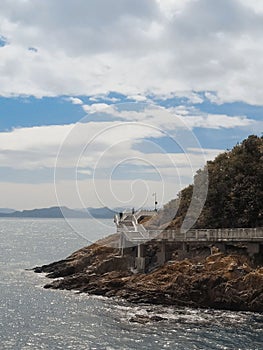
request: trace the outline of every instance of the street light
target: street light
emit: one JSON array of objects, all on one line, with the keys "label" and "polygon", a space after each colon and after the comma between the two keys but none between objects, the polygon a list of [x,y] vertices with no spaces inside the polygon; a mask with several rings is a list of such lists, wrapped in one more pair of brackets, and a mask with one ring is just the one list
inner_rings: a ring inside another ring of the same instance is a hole
[{"label": "street light", "polygon": [[156,191],[154,194],[153,192],[154,200],[154,211],[157,211],[157,204],[158,204],[157,200],[157,196]]}]

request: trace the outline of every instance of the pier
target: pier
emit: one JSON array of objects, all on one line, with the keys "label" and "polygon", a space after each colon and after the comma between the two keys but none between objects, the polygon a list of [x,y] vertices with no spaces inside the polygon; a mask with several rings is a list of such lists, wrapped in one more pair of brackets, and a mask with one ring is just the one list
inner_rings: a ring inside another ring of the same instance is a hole
[{"label": "pier", "polygon": [[199,248],[204,247],[208,248],[215,247],[223,252],[227,252],[233,246],[246,249],[247,255],[254,256],[263,252],[263,227],[255,228],[204,229],[192,229],[186,232],[182,232],[179,230],[147,230],[143,225],[139,223],[139,219],[146,216],[153,217],[157,213],[154,211],[140,211],[136,213],[124,212],[121,220],[117,214],[114,219],[117,227],[117,231],[120,235],[120,250],[122,256],[125,248],[133,247],[137,247],[137,251],[135,261],[135,268],[141,272],[145,272],[146,256],[145,247],[150,242],[158,246],[158,250],[156,254],[157,260],[156,264],[159,266],[171,258],[171,251],[176,248],[181,255],[187,257],[193,247]]}]

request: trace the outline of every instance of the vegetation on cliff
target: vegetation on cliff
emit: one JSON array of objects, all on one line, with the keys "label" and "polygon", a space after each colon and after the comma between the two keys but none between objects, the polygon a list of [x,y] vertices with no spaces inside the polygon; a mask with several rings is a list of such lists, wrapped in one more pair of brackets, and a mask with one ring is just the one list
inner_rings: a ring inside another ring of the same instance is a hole
[{"label": "vegetation on cliff", "polygon": [[[231,151],[227,151],[217,156],[214,161],[208,161],[204,170],[198,170],[194,180],[194,185],[198,186],[204,171],[207,171],[209,180],[207,198],[201,214],[195,226],[197,228],[221,228],[244,227],[258,227],[263,226],[263,138],[251,135],[241,143],[235,146]],[[193,185],[190,185],[181,191],[177,199],[170,202],[165,206],[162,215],[173,208],[177,207],[177,213],[169,228],[179,228],[183,222],[192,199],[193,191]],[[193,199],[198,201],[198,190],[197,197]]]}]

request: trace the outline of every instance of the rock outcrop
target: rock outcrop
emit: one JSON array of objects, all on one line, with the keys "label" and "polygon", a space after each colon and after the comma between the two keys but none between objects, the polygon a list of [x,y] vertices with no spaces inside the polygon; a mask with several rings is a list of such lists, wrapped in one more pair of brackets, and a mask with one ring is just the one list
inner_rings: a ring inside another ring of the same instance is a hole
[{"label": "rock outcrop", "polygon": [[[123,298],[131,302],[209,308],[263,312],[263,266],[255,267],[248,257],[239,253],[224,254],[215,250],[208,256],[201,255],[192,259],[172,260],[146,274],[133,274],[129,268],[131,255],[127,251],[122,257],[118,255],[118,250],[107,246],[103,246],[97,243],[76,252],[64,260],[40,267],[34,268],[35,272],[46,273],[48,278],[56,279],[44,287],[46,288],[76,290],[96,295]],[[113,236],[109,240],[113,241],[117,238]]]}]

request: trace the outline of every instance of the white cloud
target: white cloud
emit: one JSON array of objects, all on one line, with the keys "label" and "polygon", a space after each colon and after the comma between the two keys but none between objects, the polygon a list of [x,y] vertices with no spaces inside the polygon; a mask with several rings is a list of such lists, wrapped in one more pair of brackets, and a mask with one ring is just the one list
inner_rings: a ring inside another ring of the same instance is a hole
[{"label": "white cloud", "polygon": [[253,120],[246,118],[248,117],[237,116],[233,116],[233,117],[225,115],[212,115],[208,114],[210,115],[198,116],[188,116],[184,118],[184,120],[189,127],[194,128],[207,128],[214,129],[227,128],[244,127],[249,126],[253,124]]},{"label": "white cloud", "polygon": [[72,104],[77,105],[83,105],[83,101],[81,99],[74,97],[69,97],[68,99]]},{"label": "white cloud", "polygon": [[168,109],[169,112],[177,116],[181,116],[185,124],[191,129],[197,128],[218,129],[222,128],[229,129],[227,128],[246,127],[250,127],[250,129],[253,129],[253,125],[255,122],[255,120],[247,118],[246,116],[230,116],[223,114],[208,114],[200,111],[193,107],[179,106],[177,107],[173,107]]},{"label": "white cloud", "polygon": [[189,148],[188,150],[189,152],[198,153],[196,154],[202,153],[206,155],[207,159],[207,160],[211,160],[215,158],[219,153],[222,153],[226,151],[223,149],[213,149],[205,148],[207,149],[193,148]]},{"label": "white cloud", "polygon": [[111,97],[106,94],[98,94],[94,95],[88,98],[92,102],[98,102],[102,100],[105,101],[115,103],[120,102],[120,98],[115,97]]},{"label": "white cloud", "polygon": [[92,171],[90,170],[78,169],[77,171],[79,174],[88,175],[88,176],[92,175]]},{"label": "white cloud", "polygon": [[[90,114],[79,123],[67,125],[56,125],[15,129],[9,132],[0,132],[0,158],[1,166],[16,169],[23,169],[32,170],[56,167],[61,170],[61,178],[65,176],[63,168],[72,169],[70,177],[74,176],[74,171],[78,168],[80,174],[90,176],[96,168],[97,176],[101,177],[105,176],[109,178],[111,170],[118,167],[119,162],[132,157],[131,163],[139,169],[142,165],[141,161],[145,162],[146,167],[153,167],[161,170],[162,176],[168,175],[171,171],[164,171],[170,168],[189,168],[188,177],[190,182],[194,172],[204,164],[209,154],[196,153],[196,149],[202,149],[191,130],[197,127],[211,129],[244,127],[253,129],[254,125],[251,120],[241,116],[214,115],[202,113],[195,108],[181,106],[174,108],[166,109],[151,105],[133,104],[134,110],[130,103],[117,106],[98,103],[89,106],[81,105]],[[167,150],[157,145],[160,138],[169,139],[171,144]],[[101,115],[106,115],[109,121],[99,121]],[[178,153],[178,145],[182,151]],[[218,154],[215,150],[211,155]]]},{"label": "white cloud", "polygon": [[[57,2],[52,0],[2,0],[0,17],[1,25],[1,34],[11,43],[0,49],[1,55],[0,78],[0,94],[7,96],[15,94],[27,94],[39,97],[44,96],[67,95],[72,96],[105,94],[110,91],[114,91],[133,96],[153,94],[163,96],[182,91],[214,91],[220,101],[243,101],[253,104],[262,104],[263,82],[263,62],[261,58],[263,53],[263,24],[262,1],[228,0],[213,1],[209,0],[134,0],[118,0],[98,1],[82,0]],[[36,48],[37,52],[28,51],[29,46]]]},{"label": "white cloud", "polygon": [[221,101],[215,93],[207,92],[205,92],[205,97],[210,101],[213,103],[218,104],[222,103],[224,101]]},{"label": "white cloud", "polygon": [[[56,125],[15,129],[9,132],[0,132],[0,158],[2,167],[6,166],[18,169],[34,169],[46,167],[54,167],[57,159],[57,155],[62,144],[64,146],[60,167],[74,167],[78,158],[85,147],[87,147],[90,153],[89,158],[85,160],[94,164],[102,152],[110,146],[116,144],[126,143],[128,153],[134,141],[149,137],[160,137],[161,131],[146,126],[142,124],[129,122],[127,123],[115,121],[103,122],[88,122],[88,120],[84,120],[80,123],[67,125]],[[100,104],[96,104],[96,112]]]},{"label": "white cloud", "polygon": [[93,114],[99,112],[104,111],[108,114],[113,113],[115,111],[114,106],[111,106],[105,103],[93,103],[95,104],[87,105],[83,105],[82,107],[84,111],[90,114]]},{"label": "white cloud", "polygon": [[190,2],[194,0],[157,0],[158,5],[159,3],[160,8],[168,18],[171,18],[182,11],[187,6],[189,2]]},{"label": "white cloud", "polygon": [[[58,189],[64,200],[63,204],[79,207],[77,193],[75,198],[70,196],[76,187],[75,177],[79,180],[87,205],[94,201],[92,205],[96,203],[93,185],[91,181],[93,176],[99,185],[97,190],[103,196],[103,189],[108,188],[105,202],[114,202],[109,186],[113,180],[115,191],[123,199],[128,194],[119,190],[132,183],[139,186],[139,193],[135,191],[137,198],[134,203],[141,203],[147,196],[143,186],[150,183],[157,188],[161,188],[162,183],[169,184],[164,201],[168,200],[175,196],[176,190],[172,191],[172,185],[176,183],[178,189],[191,182],[196,170],[202,167],[207,159],[212,159],[221,151],[216,149],[202,149],[192,131],[194,127],[211,128],[228,128],[250,126],[251,121],[243,117],[232,117],[225,115],[205,115],[196,109],[181,106],[168,110],[152,105],[142,105],[137,103],[117,106],[109,106],[97,103],[88,107],[91,114],[77,124],[63,125],[56,125],[15,129],[9,132],[0,132],[0,162],[2,168],[11,168],[17,170],[17,180],[20,172],[27,171],[27,181],[30,182],[34,172],[56,168],[56,181]],[[32,206],[44,205],[47,196],[53,204],[50,190],[39,179],[40,187],[36,193],[47,191],[43,196],[43,201],[32,196]],[[17,185],[19,194],[28,189],[32,192],[35,187],[28,184]],[[108,121],[97,121],[101,115],[107,115]],[[66,179],[71,179],[67,183],[72,189],[64,189]],[[14,202],[17,195],[15,192],[12,197]],[[83,186],[85,180],[90,187]],[[164,139],[169,142],[169,146],[165,145]],[[12,190],[8,187],[2,193]]]},{"label": "white cloud", "polygon": [[15,151],[40,150],[44,151],[49,149],[53,147],[58,147],[60,144],[75,125],[56,125],[36,127],[26,128],[19,128],[15,129],[10,132],[0,132],[0,151]]},{"label": "white cloud", "polygon": [[128,99],[131,99],[138,102],[145,102],[147,101],[147,97],[140,95],[130,95],[132,96],[127,96]]},{"label": "white cloud", "polygon": [[263,4],[261,0],[252,0],[248,1],[244,0],[240,0],[240,1],[243,5],[248,7],[257,13],[263,13]]}]

